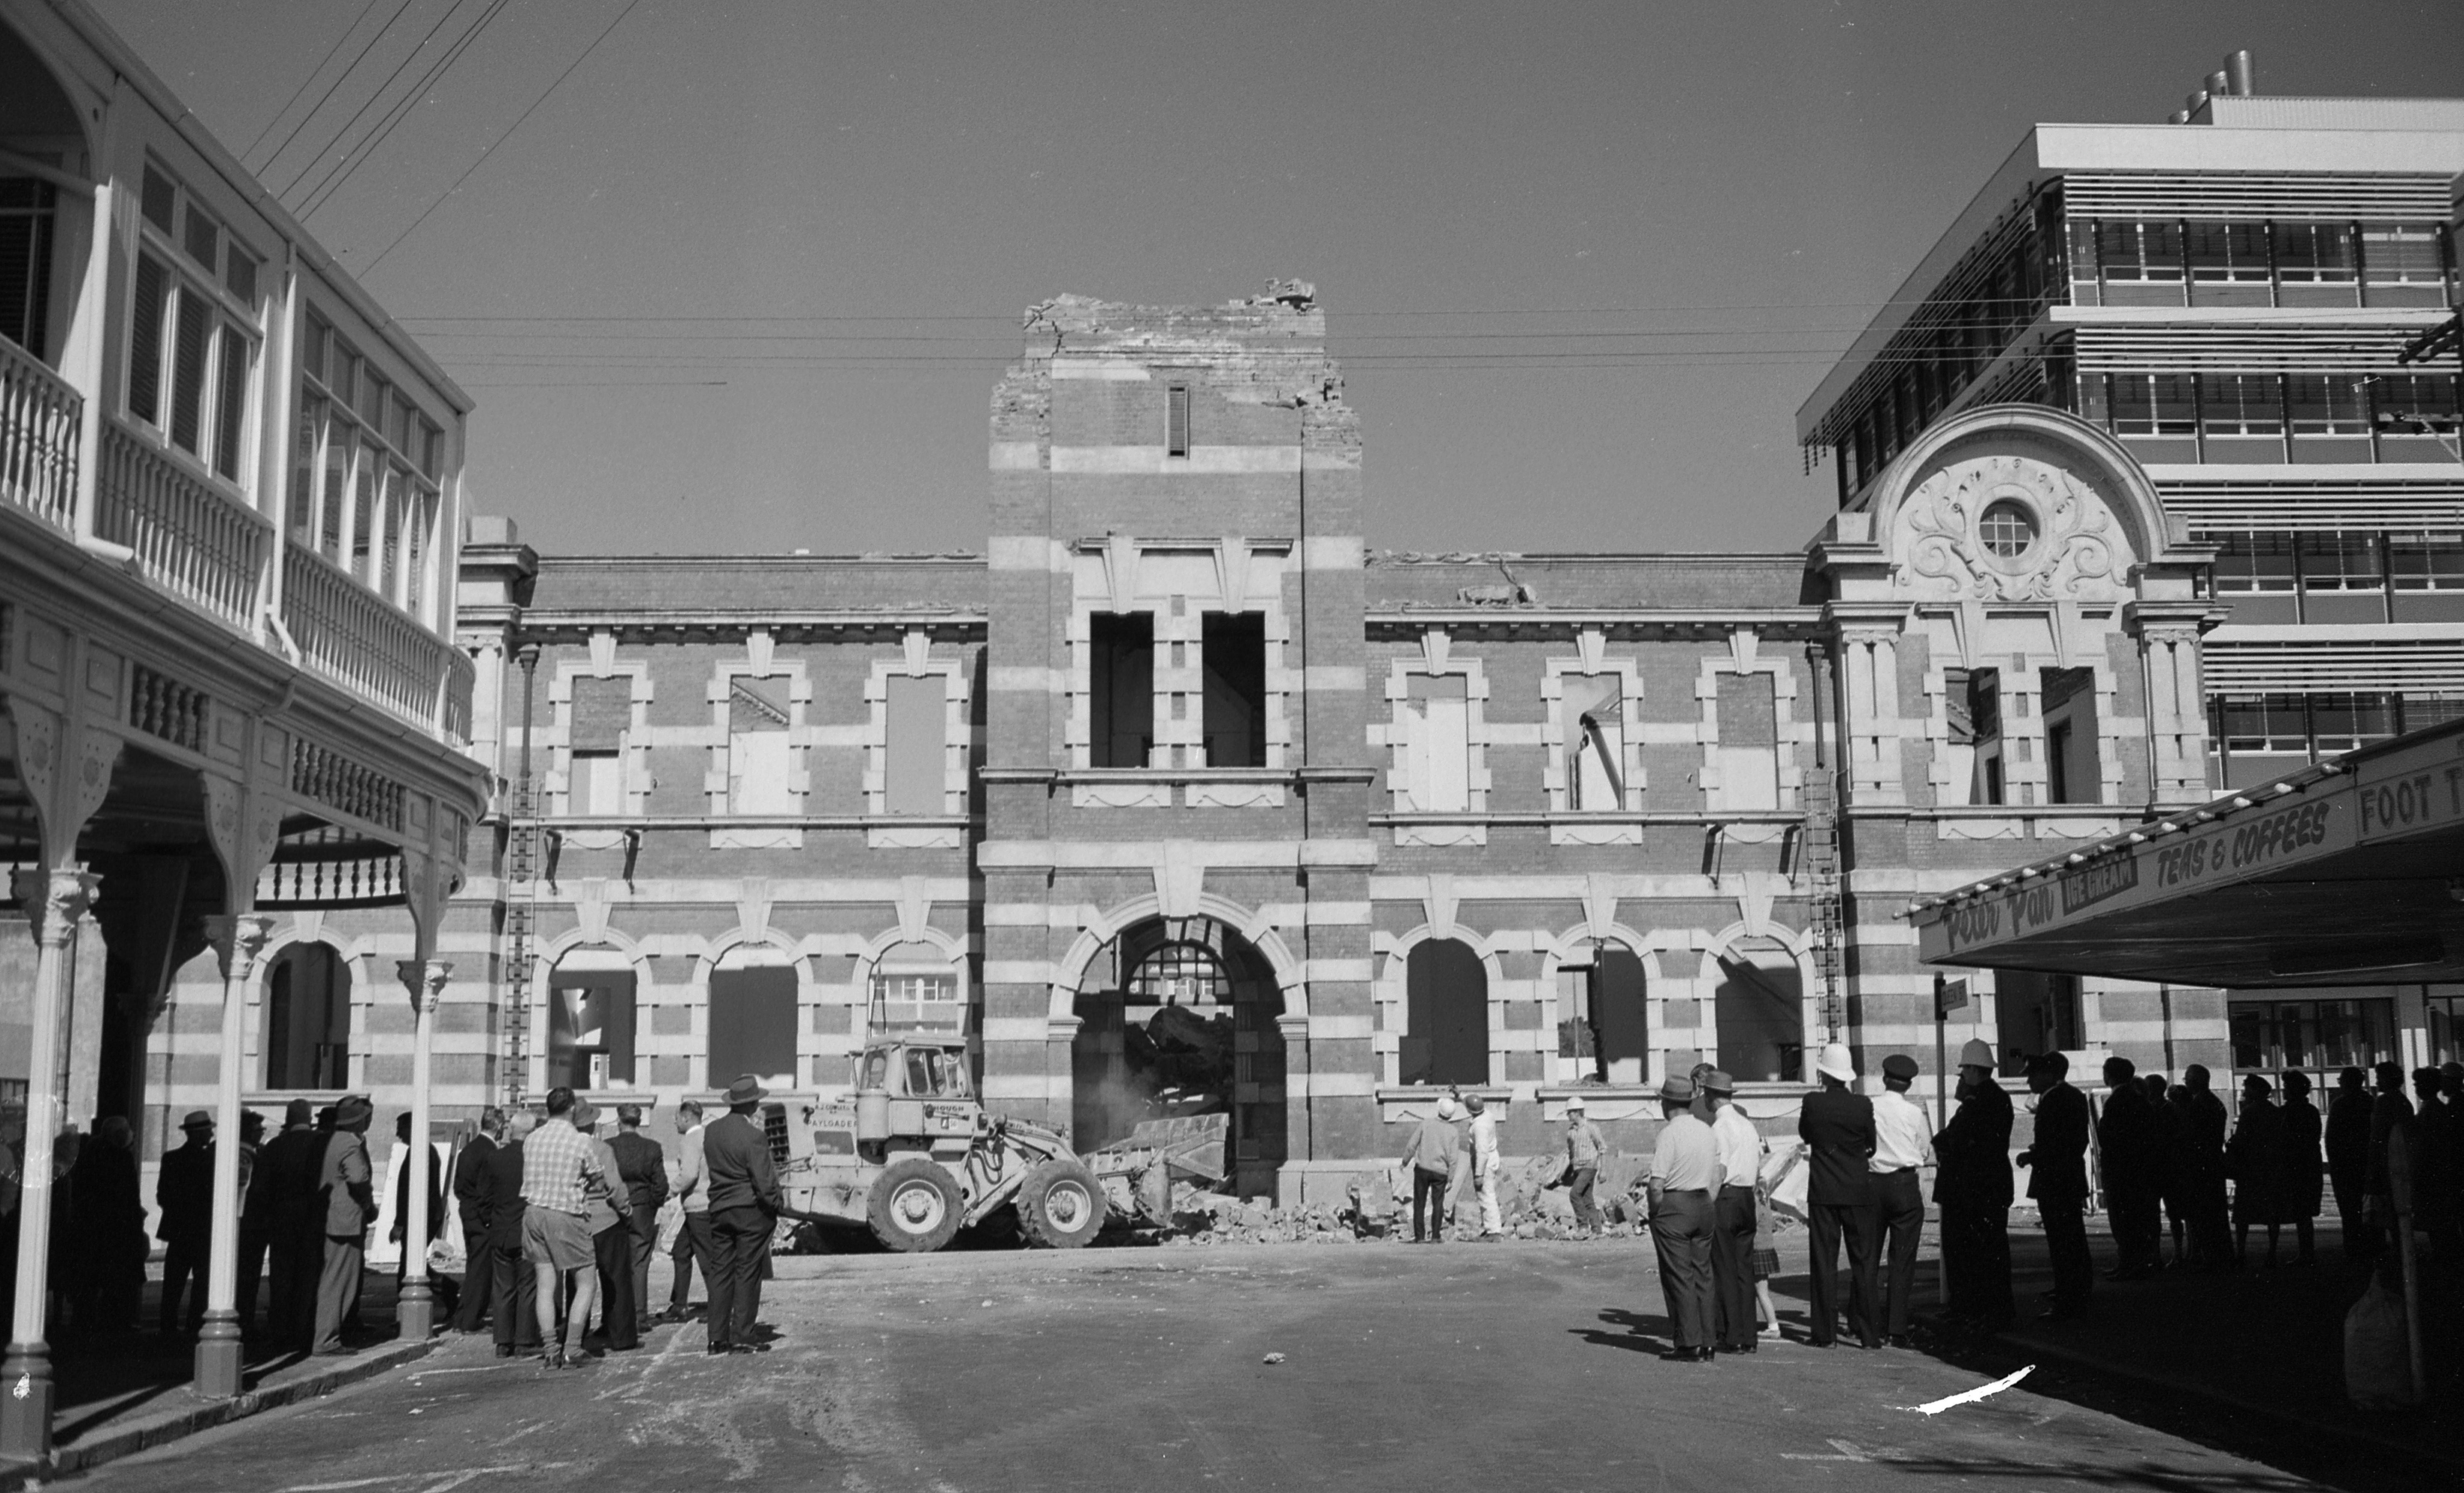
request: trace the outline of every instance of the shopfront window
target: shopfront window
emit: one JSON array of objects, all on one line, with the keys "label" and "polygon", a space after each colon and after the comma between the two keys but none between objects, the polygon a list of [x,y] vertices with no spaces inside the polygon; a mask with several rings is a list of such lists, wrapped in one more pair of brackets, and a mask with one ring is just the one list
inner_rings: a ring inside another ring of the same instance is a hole
[{"label": "shopfront window", "polygon": [[2392,999],[2291,999],[2234,997],[2230,1003],[2230,1039],[2235,1070],[2274,1075],[2292,1070],[2306,1071],[2320,1088],[2332,1088],[2335,1073],[2344,1066],[2367,1067],[2398,1057]]}]

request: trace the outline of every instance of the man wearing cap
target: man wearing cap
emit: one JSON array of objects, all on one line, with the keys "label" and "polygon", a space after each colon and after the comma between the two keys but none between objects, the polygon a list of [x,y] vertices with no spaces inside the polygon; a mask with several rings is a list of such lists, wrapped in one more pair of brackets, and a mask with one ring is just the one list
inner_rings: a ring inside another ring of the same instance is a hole
[{"label": "man wearing cap", "polygon": [[366,1096],[346,1096],[336,1108],[334,1131],[326,1137],[316,1177],[325,1204],[322,1226],[322,1264],[318,1280],[314,1327],[314,1353],[326,1356],[346,1353],[341,1335],[344,1324],[358,1309],[367,1231],[378,1214],[364,1135],[373,1119],[373,1104]]},{"label": "man wearing cap", "polygon": [[2107,1278],[2123,1281],[2143,1279],[2155,1273],[2161,1265],[2163,1168],[2162,1138],[2156,1112],[2140,1084],[2132,1060],[2113,1055],[2105,1060],[2102,1075],[2109,1092],[2096,1124],[2100,1164],[2107,1200],[2110,1228],[2117,1245],[2117,1262]]},{"label": "man wearing cap", "polygon": [[267,1332],[272,1343],[293,1349],[310,1349],[321,1259],[325,1204],[318,1187],[325,1136],[314,1128],[314,1107],[302,1098],[287,1104],[282,1130],[262,1147],[251,1191],[270,1192]]},{"label": "man wearing cap", "polygon": [[657,1216],[669,1191],[663,1149],[640,1131],[645,1113],[639,1104],[624,1104],[617,1107],[618,1133],[606,1143],[616,1161],[618,1176],[629,1201],[630,1266],[631,1298],[640,1321],[640,1331],[647,1331],[652,1319],[649,1305],[649,1264],[658,1233]]},{"label": "man wearing cap", "polygon": [[1577,1093],[1566,1101],[1568,1163],[1567,1174],[1571,1202],[1579,1227],[1587,1234],[1597,1234],[1603,1220],[1595,1199],[1595,1181],[1605,1141],[1598,1128],[1588,1119],[1584,1098]]},{"label": "man wearing cap", "polygon": [[1876,1180],[1879,1259],[1882,1261],[1887,1343],[1900,1348],[1909,1347],[1908,1328],[1925,1211],[1919,1171],[1925,1160],[1931,1128],[1922,1109],[1906,1096],[1921,1069],[1906,1054],[1890,1054],[1882,1063],[1884,1092],[1872,1100],[1876,1129],[1876,1152],[1869,1165]]},{"label": "man wearing cap", "polygon": [[1444,1241],[1448,1187],[1461,1139],[1453,1124],[1457,1109],[1451,1096],[1441,1096],[1432,1113],[1424,1117],[1416,1128],[1402,1163],[1413,1178],[1412,1215],[1415,1242]]},{"label": "man wearing cap", "polygon": [[[214,1119],[207,1109],[190,1110],[181,1124],[184,1145],[162,1155],[158,1176],[157,1204],[160,1215],[156,1235],[165,1244],[158,1328],[166,1337],[184,1329],[192,1336],[199,1331],[204,1314],[213,1195]],[[185,1320],[180,1309],[185,1285],[189,1299]]]},{"label": "man wearing cap", "polygon": [[1872,1101],[1850,1088],[1856,1078],[1852,1057],[1845,1043],[1834,1043],[1823,1047],[1815,1065],[1822,1087],[1802,1102],[1797,1134],[1810,1149],[1811,1166],[1808,1204],[1812,1256],[1810,1267],[1811,1345],[1828,1348],[1836,1342],[1837,1328],[1837,1258],[1844,1235],[1851,1280],[1847,1325],[1867,1350],[1882,1346],[1879,1295],[1877,1191],[1870,1165],[1879,1144]]},{"label": "man wearing cap", "polygon": [[2088,1194],[2085,1162],[2091,1126],[2089,1108],[2083,1094],[2067,1083],[2068,1059],[2058,1050],[2040,1054],[2030,1062],[2028,1086],[2037,1097],[2033,1144],[2016,1158],[2017,1165],[2032,1170],[2029,1197],[2036,1201],[2053,1265],[2050,1319],[2068,1320],[2086,1313],[2094,1268],[2085,1237],[2084,1209]]},{"label": "man wearing cap", "polygon": [[1959,1053],[1958,1109],[1933,1142],[1940,1164],[1936,1186],[1950,1317],[1994,1331],[2010,1326],[2013,1318],[2007,1217],[2013,1192],[2009,1148],[2014,1111],[2008,1094],[1994,1080],[1994,1055],[1989,1043],[1970,1039]]},{"label": "man wearing cap", "polygon": [[[589,1187],[608,1182],[594,1145],[571,1122],[577,1100],[572,1088],[559,1085],[545,1096],[547,1118],[523,1144],[523,1251],[532,1267],[544,1364],[551,1370],[579,1367],[583,1361],[583,1343],[596,1292],[595,1268],[597,1258],[589,1226]],[[557,1315],[565,1277],[574,1280],[563,1337],[558,1336]]]},{"label": "man wearing cap", "polygon": [[1752,1254],[1757,1222],[1755,1184],[1760,1175],[1763,1145],[1760,1133],[1735,1102],[1735,1080],[1722,1069],[1706,1070],[1701,1085],[1712,1111],[1711,1130],[1724,1179],[1715,1197],[1710,1262],[1714,1286],[1718,1346],[1722,1351],[1755,1353],[1758,1340]]},{"label": "man wearing cap", "polygon": [[730,1112],[705,1127],[703,1150],[708,1180],[714,1259],[709,1281],[708,1350],[714,1354],[765,1351],[768,1345],[754,1342],[752,1335],[759,1312],[761,1277],[777,1218],[785,1211],[759,1109],[768,1092],[748,1073],[730,1086],[725,1097]]},{"label": "man wearing cap", "polygon": [[1663,1117],[1646,1184],[1654,1241],[1674,1347],[1661,1357],[1677,1362],[1708,1362],[1713,1358],[1716,1307],[1712,1276],[1713,1200],[1722,1187],[1723,1173],[1712,1130],[1691,1111],[1696,1093],[1691,1081],[1671,1075],[1661,1087]]}]

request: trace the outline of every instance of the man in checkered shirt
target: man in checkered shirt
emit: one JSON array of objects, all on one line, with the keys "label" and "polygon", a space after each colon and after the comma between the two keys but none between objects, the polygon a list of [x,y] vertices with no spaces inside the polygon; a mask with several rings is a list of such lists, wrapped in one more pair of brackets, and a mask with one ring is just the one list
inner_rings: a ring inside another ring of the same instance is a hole
[{"label": "man in checkered shirt", "polygon": [[[596,1287],[596,1250],[588,1226],[588,1189],[609,1185],[594,1147],[569,1121],[576,1100],[572,1088],[560,1086],[546,1095],[547,1119],[523,1142],[523,1251],[534,1265],[544,1363],[551,1369],[578,1367]],[[576,1274],[564,1336],[560,1343],[556,1318],[563,1273]]]}]

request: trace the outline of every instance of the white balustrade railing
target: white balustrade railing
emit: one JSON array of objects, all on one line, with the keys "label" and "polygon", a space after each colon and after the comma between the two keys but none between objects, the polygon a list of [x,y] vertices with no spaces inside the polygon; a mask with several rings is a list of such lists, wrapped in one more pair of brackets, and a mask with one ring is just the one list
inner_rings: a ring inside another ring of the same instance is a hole
[{"label": "white balustrade railing", "polygon": [[448,642],[314,552],[286,547],[282,618],[307,667],[382,706],[422,730],[444,730],[458,739],[467,737],[474,670],[470,659]]},{"label": "white balustrade railing", "polygon": [[82,399],[65,380],[12,340],[0,336],[0,502],[30,512],[65,531],[74,533]]},{"label": "white balustrade railing", "polygon": [[106,420],[96,494],[95,536],[132,550],[143,576],[245,630],[253,627],[258,609],[259,587],[274,539],[270,520],[221,493],[146,443]]}]

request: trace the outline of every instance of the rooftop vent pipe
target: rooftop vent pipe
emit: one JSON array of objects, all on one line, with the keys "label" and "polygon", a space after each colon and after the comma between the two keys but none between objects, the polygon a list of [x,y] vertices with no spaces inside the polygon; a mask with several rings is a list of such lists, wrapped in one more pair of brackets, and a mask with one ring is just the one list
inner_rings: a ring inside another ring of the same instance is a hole
[{"label": "rooftop vent pipe", "polygon": [[2210,102],[2210,93],[2203,89],[2191,92],[2186,99],[2185,112],[2194,119]]},{"label": "rooftop vent pipe", "polygon": [[2230,85],[2229,75],[2223,71],[2218,71],[2208,76],[2205,84],[2205,90],[2211,98],[2230,96],[2233,91]]},{"label": "rooftop vent pipe", "polygon": [[[2253,97],[2255,93],[2254,69],[2251,53],[2245,48],[2230,54],[2225,59],[2226,92],[2234,97]],[[2214,91],[2212,81],[2210,90]]]}]

